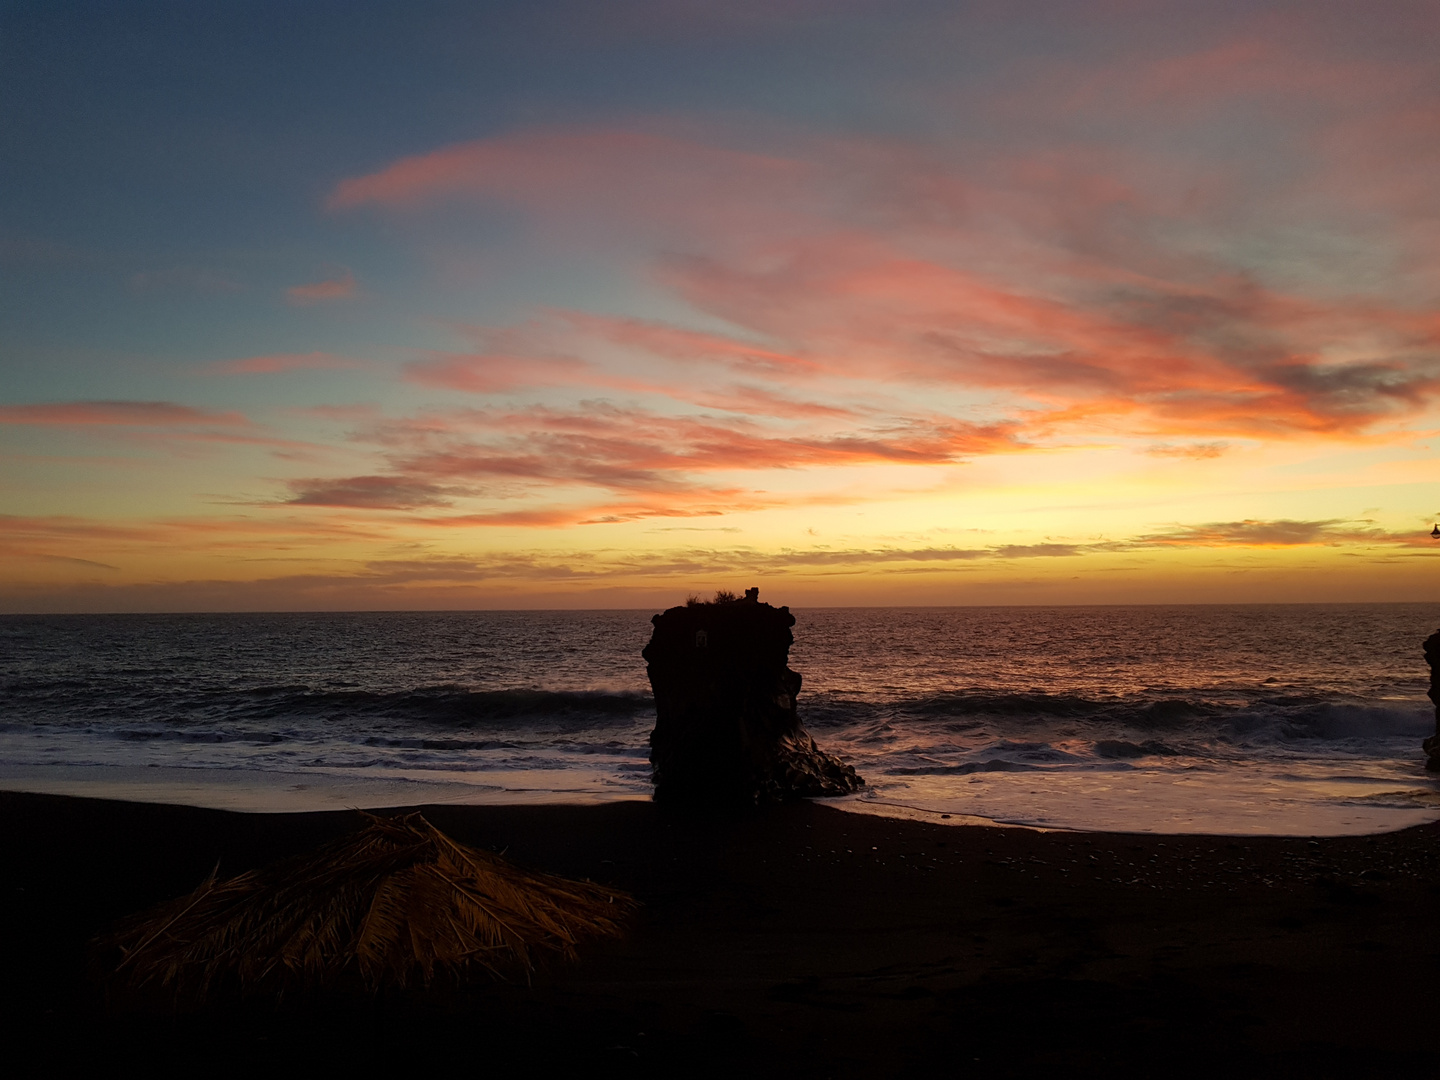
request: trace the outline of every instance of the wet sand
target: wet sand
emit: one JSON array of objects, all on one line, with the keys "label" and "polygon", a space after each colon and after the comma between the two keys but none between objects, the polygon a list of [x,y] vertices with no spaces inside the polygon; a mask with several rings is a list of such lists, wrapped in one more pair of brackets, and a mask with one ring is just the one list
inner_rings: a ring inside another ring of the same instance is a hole
[{"label": "wet sand", "polygon": [[544,968],[530,986],[488,983],[372,998],[255,1001],[180,1016],[107,1009],[86,974],[86,941],[121,917],[192,888],[218,862],[227,875],[300,851],[357,827],[351,812],[261,815],[1,792],[6,942],[0,988],[10,1062],[34,1058],[48,1071],[130,1062],[153,1071],[463,1069],[467,1075],[533,1073],[567,1066],[602,1075],[749,1075],[824,1076],[1103,1074],[1140,1075],[1435,1075],[1440,1004],[1440,824],[1373,837],[1322,840],[1055,833],[890,820],[805,803],[736,820],[677,818],[646,802],[567,807],[427,807],[426,817],[459,840],[500,850],[519,863],[626,888],[645,904],[627,940],[588,945],[579,964]]}]

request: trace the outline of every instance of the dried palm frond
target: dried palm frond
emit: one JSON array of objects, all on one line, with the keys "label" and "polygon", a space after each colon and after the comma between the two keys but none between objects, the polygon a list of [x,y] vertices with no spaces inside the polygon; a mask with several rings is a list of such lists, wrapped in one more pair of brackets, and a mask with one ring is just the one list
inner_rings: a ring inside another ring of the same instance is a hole
[{"label": "dried palm frond", "polygon": [[392,820],[371,816],[365,829],[310,853],[222,881],[213,872],[194,892],[131,919],[101,945],[122,955],[112,977],[121,990],[159,987],[183,999],[202,1000],[223,983],[247,991],[359,985],[371,990],[419,982],[427,986],[438,972],[461,977],[478,969],[500,976],[531,971],[535,952],[573,957],[576,943],[591,936],[617,936],[636,903],[627,895],[605,887],[521,869],[494,854],[455,843],[416,813]]}]

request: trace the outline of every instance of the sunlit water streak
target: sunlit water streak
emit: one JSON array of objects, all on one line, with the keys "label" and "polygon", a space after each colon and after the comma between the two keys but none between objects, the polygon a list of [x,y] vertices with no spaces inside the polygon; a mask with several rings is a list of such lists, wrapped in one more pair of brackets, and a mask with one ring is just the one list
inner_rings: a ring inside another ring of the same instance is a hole
[{"label": "sunlit water streak", "polygon": [[[802,673],[801,717],[823,745],[852,761],[871,784],[859,801],[869,810],[960,816],[1051,827],[1183,832],[1336,834],[1379,831],[1440,818],[1440,783],[1424,770],[1418,742],[1434,728],[1420,643],[1440,620],[1440,604],[1095,608],[825,609],[799,611],[791,666]],[[649,636],[649,611],[3,617],[0,625],[0,786],[260,810],[432,802],[603,801],[649,796],[646,736],[655,721],[640,651]]]}]

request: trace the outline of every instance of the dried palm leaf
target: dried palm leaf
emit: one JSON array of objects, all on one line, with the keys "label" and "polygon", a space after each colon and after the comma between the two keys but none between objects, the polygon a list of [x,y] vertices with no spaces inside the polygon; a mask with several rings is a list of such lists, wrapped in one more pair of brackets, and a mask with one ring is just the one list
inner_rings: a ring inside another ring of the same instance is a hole
[{"label": "dried palm leaf", "polygon": [[385,986],[428,985],[439,973],[461,978],[480,969],[499,976],[532,971],[535,953],[574,957],[576,944],[586,938],[617,935],[636,905],[628,895],[598,885],[520,869],[494,854],[455,843],[417,813],[390,819],[371,816],[365,829],[311,853],[223,881],[213,872],[194,892],[133,918],[98,945],[120,955],[111,983],[123,991],[155,987],[187,1000],[203,1000],[221,985],[237,985],[241,991],[307,989],[357,984],[373,991]]}]

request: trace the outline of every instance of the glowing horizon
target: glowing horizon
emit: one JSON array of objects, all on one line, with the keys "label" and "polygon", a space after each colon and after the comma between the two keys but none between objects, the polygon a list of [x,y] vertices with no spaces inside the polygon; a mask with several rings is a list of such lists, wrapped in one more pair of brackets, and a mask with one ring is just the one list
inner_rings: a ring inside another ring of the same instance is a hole
[{"label": "glowing horizon", "polygon": [[[1382,24],[1340,4],[1041,3],[1022,17],[989,3],[675,4],[633,0],[606,9],[574,4],[355,8],[342,34],[316,15],[268,26],[260,8],[210,23],[138,23],[129,38],[70,14],[7,19],[36,123],[12,126],[0,249],[5,294],[0,611],[650,606],[754,584],[773,602],[802,605],[1440,600],[1436,439],[1440,421],[1440,78],[1433,62],[1440,20],[1428,6],[1397,3]],[[154,83],[114,73],[134,47],[149,55]]]}]

